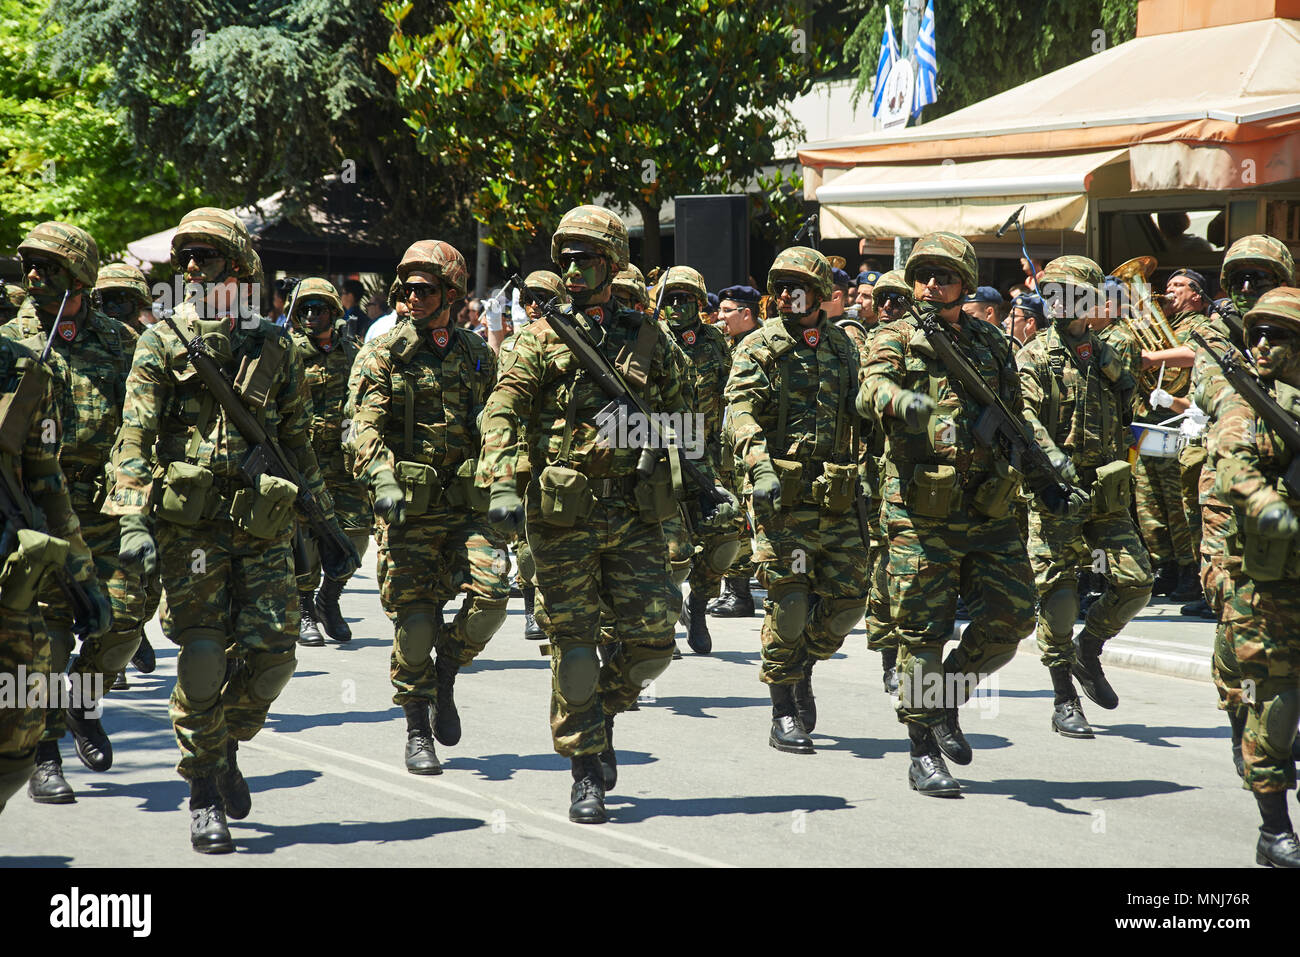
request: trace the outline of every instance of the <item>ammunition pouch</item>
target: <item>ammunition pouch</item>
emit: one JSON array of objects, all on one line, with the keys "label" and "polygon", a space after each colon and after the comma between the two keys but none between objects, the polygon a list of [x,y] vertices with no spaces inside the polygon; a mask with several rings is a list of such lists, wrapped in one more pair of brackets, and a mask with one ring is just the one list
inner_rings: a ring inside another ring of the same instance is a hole
[{"label": "ammunition pouch", "polygon": [[424,515],[430,508],[439,504],[442,498],[442,486],[436,471],[432,466],[412,461],[398,461],[395,466],[396,479],[403,486],[407,518]]},{"label": "ammunition pouch", "polygon": [[1132,493],[1131,474],[1131,467],[1126,461],[1114,461],[1097,469],[1096,478],[1091,489],[1093,510],[1094,514],[1100,515],[1118,512],[1127,512]]},{"label": "ammunition pouch", "polygon": [[539,474],[540,509],[542,520],[553,527],[568,528],[590,515],[594,502],[587,476],[576,470],[562,466],[548,466]]},{"label": "ammunition pouch", "polygon": [[843,464],[825,463],[822,474],[814,480],[811,487],[813,501],[826,511],[835,514],[845,513],[852,508],[857,497],[859,470],[858,464]]},{"label": "ammunition pouch", "polygon": [[660,457],[649,477],[639,476],[634,491],[634,497],[642,520],[647,523],[658,524],[673,518],[678,512],[678,502],[675,494],[670,453]]},{"label": "ammunition pouch", "polygon": [[294,505],[299,489],[293,482],[263,472],[259,477],[256,488],[241,488],[234,494],[230,513],[231,517],[242,530],[254,537],[264,539],[278,539],[292,525],[294,518]]},{"label": "ammunition pouch", "polygon": [[445,489],[447,503],[450,507],[484,513],[488,510],[490,494],[488,490],[475,485],[475,476],[477,469],[477,459],[467,459],[460,464],[455,475]]},{"label": "ammunition pouch", "polygon": [[770,458],[771,463],[781,484],[781,510],[789,510],[802,503],[804,497],[803,466],[802,462]]},{"label": "ammunition pouch", "polygon": [[947,465],[932,466],[919,464],[914,467],[910,482],[904,494],[904,502],[908,509],[920,516],[935,519],[945,519],[961,507],[961,493],[955,467]]},{"label": "ammunition pouch", "polygon": [[996,457],[993,461],[993,468],[989,476],[975,491],[970,502],[973,510],[989,518],[998,519],[1006,517],[1019,497],[1022,477],[1020,472],[1002,459]]},{"label": "ammunition pouch", "polygon": [[185,527],[196,525],[203,517],[214,479],[212,471],[205,467],[182,461],[174,461],[167,466],[161,495],[155,513],[157,518]]},{"label": "ammunition pouch", "polygon": [[1266,537],[1258,534],[1258,518],[1243,515],[1238,511],[1239,524],[1237,533],[1228,539],[1228,549],[1231,554],[1240,554],[1242,561],[1242,572],[1254,580],[1264,582],[1288,579],[1300,579],[1300,536],[1293,536],[1287,539]]},{"label": "ammunition pouch", "polygon": [[0,566],[0,607],[14,612],[27,612],[31,610],[48,574],[54,569],[64,565],[68,557],[70,546],[68,541],[29,529],[18,529],[16,535],[17,545]]}]

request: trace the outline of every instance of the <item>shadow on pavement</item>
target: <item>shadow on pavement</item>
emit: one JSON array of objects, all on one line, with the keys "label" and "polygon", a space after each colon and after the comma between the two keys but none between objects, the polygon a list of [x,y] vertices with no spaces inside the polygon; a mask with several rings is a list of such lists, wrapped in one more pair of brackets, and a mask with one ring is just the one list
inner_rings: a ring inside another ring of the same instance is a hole
[{"label": "shadow on pavement", "polygon": [[1159,794],[1169,794],[1199,789],[1193,786],[1167,781],[1145,780],[1089,782],[1064,782],[1035,779],[1000,779],[986,782],[965,780],[961,774],[956,773],[967,795],[986,794],[1003,795],[1031,807],[1039,807],[1071,815],[1090,815],[1090,811],[1065,807],[1060,801],[1088,799],[1112,800],[1143,797]]},{"label": "shadow on pavement", "polygon": [[716,659],[732,663],[743,664],[749,664],[757,662],[761,660],[761,654],[759,651],[747,652],[725,651],[713,651],[709,656],[691,656],[694,657],[704,657]]},{"label": "shadow on pavement", "polygon": [[44,868],[64,868],[72,866],[73,858],[61,856],[28,856],[26,857],[0,857],[0,869],[25,867]]},{"label": "shadow on pavement", "polygon": [[361,710],[327,713],[317,715],[295,714],[269,714],[265,725],[278,732],[289,732],[325,726],[341,726],[345,724],[378,723],[394,722],[399,724],[404,720],[402,710],[394,707],[379,711],[365,711]]},{"label": "shadow on pavement", "polygon": [[703,717],[716,718],[717,716],[706,714],[708,710],[771,706],[769,698],[749,697],[703,697],[681,696],[659,696],[655,702],[656,706],[669,708],[674,714],[691,717]]},{"label": "shadow on pavement", "polygon": [[[478,659],[469,666],[462,669],[462,674],[472,674],[482,671],[497,671],[521,669],[550,669],[550,658],[538,655],[534,658],[522,659],[490,660]],[[530,643],[535,647],[537,643]]]},{"label": "shadow on pavement", "polygon": [[[454,757],[443,759],[442,764],[445,769],[472,771],[483,779],[491,781],[511,780],[517,771],[569,772],[571,767],[569,758],[553,753],[541,753],[526,755],[504,753],[477,757]],[[652,764],[659,760],[648,753],[618,748],[617,759],[620,767]]]},{"label": "shadow on pavement", "polygon": [[[90,782],[88,789],[78,789],[78,796],[87,798],[126,797],[142,801],[138,809],[153,812],[170,812],[186,808],[190,792],[188,783],[174,775],[164,780],[119,784],[101,781]],[[297,788],[310,784],[322,776],[320,771],[306,769],[280,771],[265,775],[249,776],[247,780],[256,806],[257,795],[274,790]]]},{"label": "shadow on pavement", "polygon": [[615,823],[635,823],[654,817],[708,817],[739,814],[751,815],[772,814],[788,815],[797,811],[808,812],[842,810],[850,808],[849,802],[841,796],[821,795],[780,795],[717,797],[672,799],[668,798],[643,798],[615,793],[606,796],[606,804],[610,811],[610,820]]},{"label": "shadow on pavement", "polygon": [[1165,739],[1169,738],[1218,739],[1230,739],[1231,732],[1224,717],[1222,726],[1206,727],[1149,726],[1129,724],[1107,726],[1094,724],[1094,731],[1104,736],[1121,736],[1152,746],[1176,748],[1180,746]]},{"label": "shadow on pavement", "polygon": [[[269,854],[278,849],[299,845],[347,845],[366,842],[379,843],[422,840],[440,834],[469,830],[485,826],[485,821],[466,818],[413,818],[402,821],[380,822],[367,821],[351,822],[321,822],[309,824],[280,826],[260,823],[230,822],[238,853]],[[248,837],[250,831],[260,832],[262,836]]]}]

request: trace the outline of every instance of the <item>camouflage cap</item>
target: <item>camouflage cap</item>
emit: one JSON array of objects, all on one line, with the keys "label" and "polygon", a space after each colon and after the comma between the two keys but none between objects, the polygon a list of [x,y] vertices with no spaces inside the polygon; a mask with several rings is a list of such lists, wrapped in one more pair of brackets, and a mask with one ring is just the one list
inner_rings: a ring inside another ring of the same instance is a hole
[{"label": "camouflage cap", "polygon": [[153,302],[145,275],[137,268],[125,263],[118,262],[105,265],[99,270],[95,286],[95,291],[116,290],[129,292],[144,306],[149,306]]},{"label": "camouflage cap", "polygon": [[903,270],[894,269],[880,275],[875,281],[872,290],[873,301],[879,306],[885,295],[892,293],[901,293],[911,299],[913,292],[913,287],[906,282]]},{"label": "camouflage cap", "polygon": [[464,257],[456,248],[441,240],[420,240],[408,247],[397,267],[397,277],[403,281],[413,272],[427,272],[442,279],[461,298],[467,292],[468,271]]},{"label": "camouflage cap", "polygon": [[614,289],[629,294],[637,301],[648,306],[649,298],[644,278],[640,270],[634,265],[630,264],[616,275],[612,283]]},{"label": "camouflage cap", "polygon": [[951,232],[939,231],[926,234],[918,239],[904,267],[904,280],[910,287],[915,281],[915,274],[918,266],[940,264],[956,271],[961,279],[964,293],[973,292],[978,285],[978,264],[973,246],[963,237]]},{"label": "camouflage cap", "polygon": [[561,278],[553,272],[546,270],[538,270],[528,274],[524,281],[524,288],[531,290],[540,290],[547,294],[548,299],[555,298],[562,304],[570,301],[569,294]]},{"label": "camouflage cap", "polygon": [[671,267],[664,275],[661,284],[665,294],[676,290],[689,292],[695,294],[701,308],[706,307],[708,300],[708,291],[702,275],[692,267],[679,265]]},{"label": "camouflage cap", "polygon": [[289,306],[288,313],[292,317],[298,303],[311,298],[317,298],[325,300],[333,311],[335,319],[344,313],[339,294],[335,286],[327,279],[316,277],[310,277],[301,280],[294,288],[292,301]]},{"label": "camouflage cap", "polygon": [[1281,286],[1263,293],[1255,304],[1244,316],[1244,326],[1249,342],[1251,329],[1256,325],[1262,323],[1283,325],[1300,335],[1300,289],[1288,286]]},{"label": "camouflage cap", "polygon": [[1097,263],[1087,257],[1074,255],[1066,255],[1050,261],[1044,268],[1038,283],[1040,290],[1052,284],[1074,287],[1092,294],[1099,301],[1103,298],[1102,287],[1104,280],[1103,272]]},{"label": "camouflage cap", "polygon": [[246,227],[236,215],[228,210],[212,207],[201,207],[187,213],[180,222],[171,242],[171,264],[178,272],[184,270],[187,264],[179,261],[179,254],[182,249],[195,242],[205,243],[218,249],[228,261],[230,274],[249,281],[256,281],[260,266],[260,259],[252,248],[252,242]]},{"label": "camouflage cap", "polygon": [[76,281],[80,281],[86,289],[92,289],[95,284],[99,267],[99,255],[97,245],[92,237],[84,230],[66,223],[50,221],[40,224],[30,231],[18,247],[18,253],[42,254],[52,257],[62,265]]},{"label": "camouflage cap", "polygon": [[833,291],[832,282],[832,268],[827,258],[815,249],[802,246],[793,246],[785,249],[778,254],[768,274],[767,281],[767,292],[775,297],[774,281],[781,278],[794,279],[811,283],[816,294],[819,298],[817,305],[830,298]]},{"label": "camouflage cap", "polygon": [[616,271],[622,271],[629,263],[628,231],[621,218],[608,209],[593,205],[583,205],[570,210],[562,217],[551,241],[551,259],[558,265],[562,245],[566,240],[590,243],[612,260]]},{"label": "camouflage cap", "polygon": [[1292,254],[1283,242],[1267,234],[1252,234],[1241,238],[1232,244],[1225,255],[1220,276],[1221,285],[1226,290],[1229,286],[1229,274],[1244,268],[1258,268],[1272,272],[1280,285],[1289,286],[1295,282],[1295,264]]}]

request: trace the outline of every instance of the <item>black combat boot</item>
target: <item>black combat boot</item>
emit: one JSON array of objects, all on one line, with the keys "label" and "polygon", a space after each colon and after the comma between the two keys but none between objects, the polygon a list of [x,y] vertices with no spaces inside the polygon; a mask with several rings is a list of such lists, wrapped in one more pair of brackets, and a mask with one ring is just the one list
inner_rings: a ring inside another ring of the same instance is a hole
[{"label": "black combat boot", "polygon": [[112,746],[99,718],[88,716],[97,710],[97,705],[92,703],[92,707],[87,709],[70,707],[65,710],[67,727],[73,737],[76,753],[81,761],[89,770],[100,772],[109,770],[113,763],[113,751]]},{"label": "black combat boot", "polygon": [[1167,561],[1158,566],[1157,573],[1155,577],[1151,595],[1152,601],[1159,597],[1169,595],[1178,585],[1179,572],[1177,563],[1173,561]]},{"label": "black combat boot", "polygon": [[430,702],[426,699],[419,698],[409,700],[402,705],[406,716],[408,738],[405,755],[405,766],[410,773],[424,775],[436,775],[442,773],[430,732],[429,716]]},{"label": "black combat boot", "polygon": [[341,643],[346,643],[353,637],[350,627],[344,618],[338,603],[346,582],[325,576],[320,589],[315,598],[315,608],[320,624],[331,639]]},{"label": "black combat boot", "polygon": [[706,614],[706,598],[692,589],[686,604],[688,620],[687,628],[688,632],[687,642],[690,647],[696,654],[706,655],[712,651],[712,641],[708,626]]},{"label": "black combat boot", "polygon": [[770,746],[780,751],[797,754],[815,754],[813,742],[800,725],[796,716],[797,712],[794,695],[794,686],[789,684],[781,685],[768,685],[772,702],[772,725],[769,737]]},{"label": "black combat boot", "polygon": [[545,640],[546,634],[537,622],[535,616],[535,596],[536,590],[534,586],[523,586],[522,591],[525,612],[524,623],[524,639],[538,641]]},{"label": "black combat boot", "polygon": [[299,592],[300,614],[300,632],[298,640],[298,644],[308,647],[322,647],[325,643],[324,639],[317,627],[315,620],[315,611],[312,592]]},{"label": "black combat boot", "polygon": [[1055,694],[1053,715],[1051,722],[1052,730],[1069,738],[1091,739],[1095,736],[1080,706],[1068,665],[1062,664],[1049,669]]},{"label": "black combat boot", "polygon": [[809,658],[803,677],[793,687],[793,694],[798,722],[805,732],[810,733],[815,729],[817,718],[816,703],[812,685],[812,674],[816,659]]},{"label": "black combat boot", "polygon": [[724,577],[721,583],[721,587],[719,596],[708,603],[706,608],[708,615],[717,615],[717,609],[728,602],[732,593],[730,585],[732,579]]},{"label": "black combat boot", "polygon": [[238,741],[230,736],[227,746],[227,760],[225,768],[219,771],[216,779],[217,787],[222,799],[226,816],[231,819],[241,820],[247,817],[251,810],[251,795],[247,784],[237,764]]},{"label": "black combat boot", "polygon": [[736,576],[724,579],[729,588],[729,595],[724,599],[719,599],[719,604],[709,613],[717,617],[733,618],[740,617],[752,617],[755,613],[755,603],[752,595],[748,576]]},{"label": "black combat boot", "polygon": [[438,655],[435,664],[437,695],[434,720],[433,733],[437,741],[448,747],[456,745],[461,738],[462,728],[454,697],[454,682],[460,666],[445,655]]},{"label": "black combat boot", "polygon": [[952,778],[928,728],[922,725],[909,722],[910,751],[909,786],[923,795],[941,797],[960,797],[960,784]]},{"label": "black combat boot", "polygon": [[216,854],[234,852],[234,846],[227,824],[221,798],[214,778],[209,775],[191,780],[191,793],[189,805],[191,816],[191,841],[193,849],[199,853]]},{"label": "black combat boot", "polygon": [[1202,597],[1181,606],[1179,615],[1210,621],[1217,621],[1217,616],[1205,598]]},{"label": "black combat boot", "polygon": [[118,691],[121,690],[130,690],[130,685],[127,679],[124,671],[117,673],[110,690]]},{"label": "black combat boot", "polygon": [[572,822],[588,824],[604,823],[608,820],[604,805],[604,772],[598,755],[584,755],[571,758],[571,770],[574,781],[571,792],[571,802],[569,817]]},{"label": "black combat boot", "polygon": [[953,707],[945,709],[944,719],[930,729],[935,743],[941,752],[960,766],[969,765],[973,758],[973,752],[959,725],[958,708]]},{"label": "black combat boot", "polygon": [[1168,594],[1170,601],[1183,603],[1190,602],[1202,597],[1202,590],[1199,578],[1199,566],[1195,563],[1178,566],[1178,579],[1176,585]]},{"label": "black combat boot", "polygon": [[1238,776],[1244,778],[1244,761],[1242,749],[1242,741],[1247,718],[1247,712],[1245,706],[1240,706],[1234,709],[1229,707],[1228,714],[1231,730],[1231,749],[1234,766]]},{"label": "black combat boot", "polygon": [[606,714],[604,719],[606,738],[606,748],[598,755],[603,771],[603,790],[607,793],[613,790],[617,782],[617,760],[613,742],[614,716]]},{"label": "black combat boot", "polygon": [[153,648],[146,635],[142,632],[139,645],[131,658],[131,662],[140,673],[149,674],[156,669],[156,656]]},{"label": "black combat boot", "polygon": [[1256,851],[1256,864],[1269,867],[1300,868],[1300,844],[1292,827],[1286,807],[1286,791],[1265,793],[1254,792],[1262,819]]},{"label": "black combat boot", "polygon": [[75,795],[62,774],[62,762],[58,740],[40,741],[36,750],[36,766],[28,784],[28,794],[36,803],[53,804],[75,803]]},{"label": "black combat boot", "polygon": [[883,686],[887,695],[897,696],[899,684],[896,663],[897,665],[898,650],[897,645],[881,649]]},{"label": "black combat boot", "polygon": [[1073,676],[1078,679],[1085,694],[1095,703],[1107,710],[1114,710],[1120,701],[1106,678],[1099,658],[1103,643],[1101,639],[1088,636],[1086,629],[1073,639],[1076,655],[1076,659],[1072,667]]}]

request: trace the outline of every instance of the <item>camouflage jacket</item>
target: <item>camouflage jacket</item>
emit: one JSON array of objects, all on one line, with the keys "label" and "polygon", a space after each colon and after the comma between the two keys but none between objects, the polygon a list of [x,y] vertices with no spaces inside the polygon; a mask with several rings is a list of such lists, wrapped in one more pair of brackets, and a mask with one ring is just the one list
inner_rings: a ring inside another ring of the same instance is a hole
[{"label": "camouflage jacket", "polygon": [[689,361],[693,370],[693,411],[702,418],[705,450],[715,471],[721,470],[721,431],[725,405],[723,395],[731,364],[731,349],[726,335],[720,328],[697,321],[685,329],[667,329]]},{"label": "camouflage jacket", "polygon": [[[1114,320],[1095,335],[1120,355],[1135,383],[1138,382],[1142,370],[1141,363],[1141,349],[1136,339],[1122,322]],[[1041,329],[1037,335],[1043,334]]]},{"label": "camouflage jacket", "polygon": [[[105,471],[122,418],[126,384],[138,336],[133,330],[89,306],[87,297],[83,297],[83,306],[73,321],[61,320],[60,326],[75,334],[68,340],[61,331],[55,335],[48,363],[57,378],[62,435],[60,460],[75,510],[85,514],[93,508],[97,484],[106,483]],[[39,355],[51,331],[53,317],[38,313],[32,300],[25,301],[16,318],[0,328],[0,334],[17,339]]]},{"label": "camouflage jacket", "polygon": [[[529,324],[501,346],[499,379],[488,400],[483,419],[483,443],[480,484],[516,483],[518,472],[529,471],[534,477],[550,465],[564,464],[592,478],[630,477],[635,471],[641,450],[630,444],[606,441],[596,416],[610,402],[543,318]],[[683,416],[691,411],[693,392],[688,360],[661,325],[653,344],[642,400],[653,413]],[[633,352],[643,323],[653,321],[650,315],[609,305],[598,322],[577,311],[570,315],[576,326],[587,330],[607,359],[617,366]],[[715,478],[706,457],[696,463],[711,481]]]},{"label": "camouflage jacket", "polygon": [[310,433],[312,446],[316,452],[320,469],[328,484],[353,481],[350,471],[344,464],[344,438],[345,408],[348,397],[349,375],[362,343],[347,333],[348,323],[340,319],[335,325],[331,348],[327,351],[320,348],[312,338],[296,328],[290,331],[292,342],[303,365],[304,377],[310,393],[312,413]]},{"label": "camouflage jacket", "polygon": [[[883,447],[883,434],[878,422],[868,419],[860,424],[859,458],[860,472],[869,494],[874,499],[879,499],[879,468],[878,457]],[[865,378],[869,349],[869,344],[873,331],[880,324],[874,323],[868,328],[858,320],[841,318],[836,324],[845,331],[857,350],[859,359],[859,381],[855,389],[855,396]]]},{"label": "camouflage jacket", "polygon": [[1095,468],[1126,457],[1129,444],[1128,416],[1136,383],[1122,356],[1089,330],[1071,347],[1054,325],[1040,333],[1016,355],[1026,415],[1040,444],[1046,447],[1050,441],[1067,454],[1078,469]]},{"label": "camouflage jacket", "polygon": [[[389,331],[364,344],[353,365],[351,394],[355,477],[372,486],[378,474],[395,471],[397,461],[411,461],[431,466],[445,479],[454,475],[462,462],[475,460],[480,444],[479,419],[497,375],[497,357],[481,337],[462,328],[419,330],[404,318]],[[440,350],[432,337],[446,332],[446,346]]]},{"label": "camouflage jacket", "polygon": [[811,465],[831,462],[846,464],[858,461],[857,439],[861,420],[853,404],[860,373],[858,351],[845,331],[821,313],[816,325],[806,329],[789,325],[781,319],[766,320],[757,335],[749,336],[737,347],[726,389],[735,453],[750,481],[756,465],[776,459],[803,462],[805,478],[813,478]]},{"label": "camouflage jacket", "polygon": [[[1294,511],[1300,512],[1300,501],[1288,495],[1280,479],[1290,466],[1293,455],[1275,431],[1243,400],[1220,408],[1220,415],[1210,426],[1211,444],[1216,453],[1217,489],[1234,509],[1238,517],[1255,518],[1267,507],[1280,501],[1286,502]],[[1275,380],[1260,382],[1273,399],[1300,423],[1300,388]]]},{"label": "camouflage jacket", "polygon": [[[165,321],[150,325],[140,339],[126,387],[123,421],[111,458],[117,481],[103,509],[106,514],[150,514],[155,503],[154,484],[171,462],[187,462],[205,467],[214,474],[213,493],[228,497],[245,484],[239,471],[251,448],[250,442],[230,422],[224,411],[202,384],[189,361],[186,346]],[[232,358],[220,366],[224,374],[232,380],[247,358],[245,379],[268,377],[265,407],[254,409],[268,434],[282,444],[329,519],[333,517],[332,503],[325,491],[310,437],[311,402],[300,360],[284,330],[261,318],[248,330],[232,319],[233,329],[229,335]],[[188,336],[195,309],[187,302],[177,309],[173,321]]]}]

